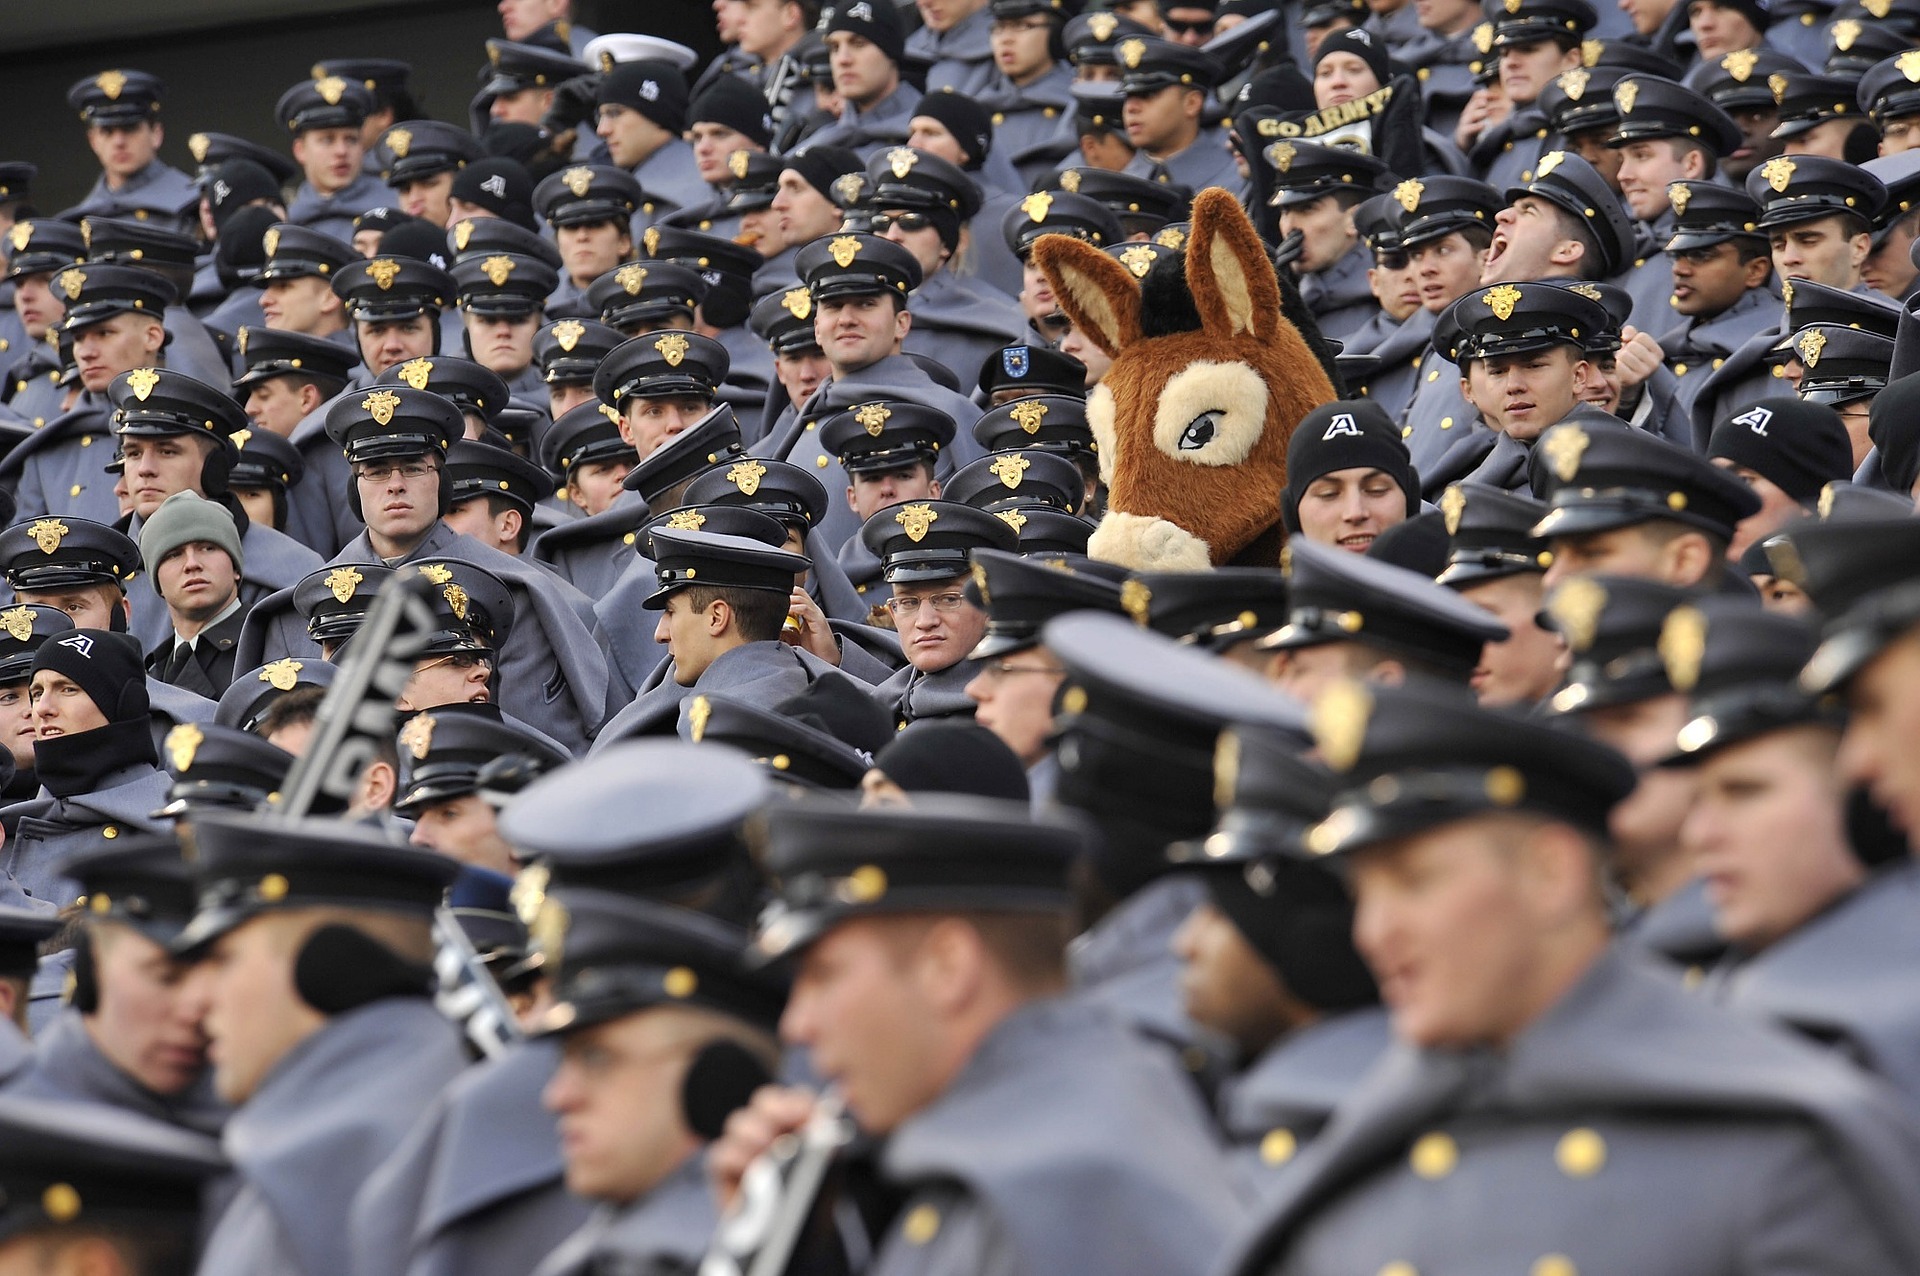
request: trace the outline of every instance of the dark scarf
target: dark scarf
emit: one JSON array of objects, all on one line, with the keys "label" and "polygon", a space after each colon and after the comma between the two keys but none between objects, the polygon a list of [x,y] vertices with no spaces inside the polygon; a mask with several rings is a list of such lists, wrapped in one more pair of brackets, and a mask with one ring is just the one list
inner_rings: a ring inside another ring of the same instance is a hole
[{"label": "dark scarf", "polygon": [[86,732],[35,741],[36,774],[41,784],[54,796],[65,799],[101,789],[101,780],[110,774],[143,763],[157,766],[150,721],[143,716],[136,720],[112,723]]}]

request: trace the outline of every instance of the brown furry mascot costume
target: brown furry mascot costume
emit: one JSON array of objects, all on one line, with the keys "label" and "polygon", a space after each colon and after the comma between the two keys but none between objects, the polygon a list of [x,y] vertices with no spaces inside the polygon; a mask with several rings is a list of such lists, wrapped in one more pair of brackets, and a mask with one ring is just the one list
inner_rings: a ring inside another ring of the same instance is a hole
[{"label": "brown furry mascot costume", "polygon": [[1282,285],[1245,211],[1226,189],[1208,188],[1193,203],[1192,228],[1184,256],[1159,260],[1139,283],[1120,261],[1088,243],[1063,235],[1042,236],[1033,251],[1067,317],[1115,362],[1086,404],[1108,493],[1108,508],[1088,548],[1093,556],[1139,570],[1198,570],[1221,565],[1275,565],[1285,538],[1280,512],[1289,439],[1296,424],[1313,408],[1337,397],[1324,345],[1290,288],[1292,320],[1282,311]]}]

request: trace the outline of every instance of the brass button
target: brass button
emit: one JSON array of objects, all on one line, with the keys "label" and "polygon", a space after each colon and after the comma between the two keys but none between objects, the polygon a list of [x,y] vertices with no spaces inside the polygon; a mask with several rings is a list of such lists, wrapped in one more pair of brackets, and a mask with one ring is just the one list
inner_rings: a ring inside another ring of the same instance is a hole
[{"label": "brass button", "polygon": [[902,1235],[910,1244],[922,1246],[930,1242],[938,1233],[941,1221],[938,1209],[930,1204],[921,1204],[910,1211],[903,1222]]},{"label": "brass button", "polygon": [[1570,1178],[1581,1179],[1592,1177],[1604,1166],[1607,1155],[1606,1144],[1601,1135],[1589,1128],[1582,1127],[1569,1130],[1558,1142],[1554,1152],[1556,1164]]},{"label": "brass button", "polygon": [[1577,1270],[1570,1258],[1560,1254],[1551,1254],[1542,1257],[1534,1262],[1529,1269],[1529,1276],[1578,1276]]},{"label": "brass button", "polygon": [[1453,426],[1455,419],[1449,416],[1442,419],[1440,423],[1440,429],[1445,430],[1450,430]]},{"label": "brass button", "polygon": [[1459,1156],[1457,1144],[1448,1134],[1436,1131],[1422,1136],[1412,1147],[1409,1159],[1411,1167],[1416,1174],[1424,1179],[1435,1180],[1445,1177],[1453,1171],[1457,1164]]},{"label": "brass button", "polygon": [[107,825],[102,830],[102,836],[110,840],[115,839],[120,835],[117,826]]},{"label": "brass button", "polygon": [[1270,1166],[1283,1165],[1292,1159],[1298,1148],[1298,1140],[1291,1130],[1281,1128],[1270,1131],[1260,1142],[1260,1156],[1263,1163]]}]

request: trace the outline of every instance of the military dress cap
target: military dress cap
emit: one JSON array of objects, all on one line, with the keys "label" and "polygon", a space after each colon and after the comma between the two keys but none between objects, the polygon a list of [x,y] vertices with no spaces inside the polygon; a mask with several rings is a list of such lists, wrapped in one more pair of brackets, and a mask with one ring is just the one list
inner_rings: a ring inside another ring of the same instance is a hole
[{"label": "military dress cap", "polygon": [[1072,457],[1093,456],[1097,448],[1086,419],[1084,398],[1058,394],[1044,394],[1007,403],[986,412],[973,428],[974,438],[984,447],[994,452],[1037,450],[1057,451]]},{"label": "military dress cap", "polygon": [[1547,703],[1547,711],[1559,714],[1593,711],[1648,700],[1675,691],[1662,656],[1662,630],[1670,613],[1696,597],[1696,593],[1646,578],[1596,575],[1572,577],[1557,584],[1547,597],[1540,621],[1564,637],[1572,662],[1561,687]]},{"label": "military dress cap", "polygon": [[175,231],[136,220],[90,216],[80,219],[80,229],[86,248],[86,260],[97,265],[124,265],[189,267],[193,265],[199,248],[198,240]]},{"label": "military dress cap", "polygon": [[501,497],[515,504],[529,517],[537,505],[553,496],[555,484],[546,470],[506,448],[480,441],[462,439],[455,442],[446,453],[446,473],[452,489],[451,504],[456,505],[481,497]]},{"label": "military dress cap", "polygon": [[794,587],[797,576],[811,567],[807,557],[774,548],[759,540],[662,526],[654,529],[649,538],[650,556],[655,564],[659,588],[642,602],[643,609],[661,611],[671,593],[690,587],[761,590],[787,596]]},{"label": "military dress cap", "polygon": [[868,161],[866,172],[869,187],[863,202],[873,210],[901,209],[941,211],[967,219],[979,211],[982,193],[974,179],[951,163],[925,151],[903,146],[877,150]]},{"label": "military dress cap", "polygon": [[1809,327],[1852,328],[1890,339],[1897,335],[1901,311],[1899,304],[1875,292],[1844,290],[1809,280],[1795,278],[1785,281],[1785,330],[1790,334]]},{"label": "military dress cap", "polygon": [[1726,112],[1698,92],[1663,78],[1632,74],[1617,81],[1612,92],[1621,123],[1607,144],[1616,148],[1638,141],[1666,138],[1679,138],[1695,141],[1719,158],[1729,155],[1741,146],[1744,135]]},{"label": "military dress cap", "polygon": [[1085,499],[1085,479],[1076,464],[1056,454],[1035,450],[999,452],[971,463],[956,472],[943,486],[942,499],[970,505],[991,512],[1027,506],[1047,506],[1068,514],[1077,513]]},{"label": "military dress cap", "polygon": [[170,282],[152,270],[132,266],[83,264],[68,267],[54,275],[53,283],[68,308],[59,330],[70,334],[123,313],[143,314],[163,322],[166,309],[177,300],[178,293]]},{"label": "military dress cap", "polygon": [[467,313],[488,317],[522,318],[539,312],[559,281],[558,272],[539,258],[503,253],[483,257],[476,254],[465,255],[455,261],[451,273],[456,284],[458,304]]},{"label": "military dress cap", "polygon": [[1906,50],[1875,64],[1858,82],[1856,102],[1878,123],[1920,114],[1920,51]]},{"label": "military dress cap", "polygon": [[1712,247],[1736,238],[1766,239],[1758,224],[1760,209],[1758,203],[1744,191],[1702,179],[1670,182],[1667,193],[1675,215],[1671,236],[1663,247],[1670,252],[1683,252]]},{"label": "military dress cap", "polygon": [[1814,327],[1799,329],[1779,353],[1797,358],[1804,370],[1798,389],[1799,397],[1816,404],[1838,405],[1876,394],[1887,386],[1889,367],[1895,348],[1892,340],[1867,331],[1846,327]]},{"label": "military dress cap", "polygon": [[698,504],[689,502],[678,507],[653,514],[637,528],[636,539],[638,552],[645,553],[652,532],[659,529],[696,531],[707,534],[752,540],[776,549],[786,548],[786,525],[767,513],[740,505]]},{"label": "military dress cap", "polygon": [[1767,554],[1776,575],[1806,590],[1823,621],[1821,644],[1804,669],[1801,683],[1807,690],[1821,694],[1842,690],[1871,660],[1920,621],[1920,577],[1912,567],[1920,550],[1920,520],[1911,515],[1837,520],[1795,524],[1767,542]]},{"label": "military dress cap", "polygon": [[593,69],[603,72],[610,71],[617,63],[647,60],[664,61],[682,71],[691,70],[699,59],[694,50],[675,41],[644,33],[603,33],[588,41],[581,51],[581,56]]},{"label": "military dress cap", "polygon": [[482,71],[483,94],[508,95],[532,88],[553,88],[564,82],[590,73],[594,69],[571,57],[540,45],[495,38],[486,41],[489,67]]},{"label": "military dress cap", "polygon": [[67,101],[85,123],[104,127],[125,126],[152,119],[158,119],[165,90],[163,82],[157,77],[142,71],[125,68],[107,70],[79,80],[68,89]]},{"label": "military dress cap", "polygon": [[734,505],[747,507],[779,520],[784,526],[805,532],[826,518],[831,501],[825,486],[811,471],[780,461],[744,457],[723,468],[717,465],[691,482],[683,495],[687,505]]},{"label": "military dress cap", "polygon": [[625,490],[638,492],[650,507],[659,508],[663,497],[675,487],[720,464],[731,464],[744,454],[744,446],[737,418],[731,406],[723,403],[714,406],[703,416],[678,434],[670,437],[634,466],[623,481]]},{"label": "military dress cap", "polygon": [[317,276],[328,279],[346,267],[364,260],[350,245],[331,235],[288,223],[279,223],[268,229],[263,242],[266,254],[265,266],[253,282],[262,287],[273,281]]},{"label": "military dress cap", "polygon": [[556,227],[593,224],[630,218],[645,198],[641,185],[627,170],[610,165],[573,165],[544,178],[534,190],[534,207],[549,224]]},{"label": "military dress cap", "polygon": [[97,920],[107,920],[127,925],[158,944],[168,946],[193,915],[196,897],[191,872],[177,840],[170,836],[138,835],[89,848],[61,860],[59,872],[79,884],[87,916]]},{"label": "military dress cap", "polygon": [[377,97],[409,90],[414,69],[411,63],[402,60],[378,57],[323,58],[312,65],[311,74],[314,79],[336,76],[356,81]]},{"label": "military dress cap", "polygon": [[1062,41],[1071,61],[1079,67],[1117,65],[1116,44],[1124,38],[1151,35],[1150,29],[1140,23],[1105,10],[1078,14],[1069,19],[1063,31]]},{"label": "military dress cap", "polygon": [[288,440],[265,429],[236,431],[232,437],[239,448],[228,477],[228,488],[235,490],[275,489],[284,493],[303,479],[306,469],[305,461],[299,450]]},{"label": "military dress cap", "polygon": [[824,450],[838,458],[850,474],[892,469],[918,462],[932,463],[941,451],[951,445],[955,436],[954,419],[939,410],[903,400],[886,400],[854,404],[819,422],[819,444]]},{"label": "military dress cap", "polygon": [[1064,511],[1053,505],[1023,504],[1005,504],[993,514],[1014,529],[1018,537],[1017,552],[1022,555],[1073,556],[1084,557],[1096,525],[1085,517]]},{"label": "military dress cap", "polygon": [[137,543],[113,527],[70,516],[51,516],[17,523],[0,534],[0,572],[15,591],[44,592],[102,584],[124,585],[140,571],[142,562]]},{"label": "military dress cap", "polygon": [[755,302],[748,318],[748,327],[765,342],[775,355],[796,356],[820,352],[813,321],[815,303],[805,286],[773,290]]},{"label": "military dress cap", "polygon": [[1029,194],[1010,207],[1001,220],[1003,239],[1016,257],[1025,260],[1037,239],[1043,234],[1064,234],[1101,247],[1120,242],[1125,237],[1119,220],[1107,205],[1089,196],[1060,190],[1046,190]]},{"label": "military dress cap", "polygon": [[[799,715],[792,699],[777,706],[766,706],[735,695],[716,693],[690,696],[681,718],[682,731],[695,743],[727,745],[748,755],[779,785],[798,790],[856,790],[872,763],[872,754],[835,735],[818,714]],[[813,685],[816,689],[830,678],[841,685],[846,695],[862,699],[885,719],[888,714],[844,675],[828,674]],[[893,732],[890,719],[882,724],[889,737]]]},{"label": "military dress cap", "polygon": [[1082,195],[1104,204],[1115,215],[1126,235],[1149,231],[1187,216],[1193,193],[1185,185],[1142,177],[1133,174],[1088,167],[1069,167],[1061,170],[1047,181],[1046,189]]},{"label": "military dress cap", "polygon": [[1379,159],[1345,148],[1282,140],[1266,145],[1260,152],[1271,171],[1274,192],[1268,204],[1280,208],[1297,207],[1314,202],[1339,190],[1376,193],[1383,184],[1393,185],[1390,170]]},{"label": "military dress cap", "polygon": [[628,263],[598,277],[587,291],[587,307],[599,316],[601,322],[617,329],[644,324],[658,324],[676,317],[690,318],[711,287],[696,270],[671,262]]},{"label": "military dress cap", "polygon": [[[36,971],[42,944],[61,928],[61,920],[52,914],[15,907],[0,907],[0,976],[11,978],[31,978]],[[4,1226],[4,1216],[0,1216],[0,1226]]]},{"label": "military dress cap", "polygon": [[1689,719],[1677,734],[1669,765],[1692,765],[1719,751],[1786,728],[1815,724],[1839,727],[1844,719],[1838,705],[1799,686],[1799,674],[1819,643],[1816,629],[1801,617],[1757,610],[1749,600],[1717,595],[1682,605],[1669,615],[1663,634],[1663,655],[1673,687],[1689,695]]},{"label": "military dress cap", "polygon": [[972,578],[967,590],[969,599],[988,614],[987,632],[968,656],[976,660],[995,658],[1040,645],[1043,626],[1068,612],[1093,611],[1122,615],[1122,584],[1083,569],[1087,561],[1055,556],[1030,557],[982,547],[972,554]]},{"label": "military dress cap", "polygon": [[287,657],[239,674],[222,694],[216,708],[214,721],[221,725],[252,731],[268,708],[282,696],[301,687],[324,688],[331,685],[338,668],[332,664],[318,659],[298,659]]},{"label": "military dress cap", "polygon": [[1831,120],[1847,118],[1863,120],[1856,99],[1856,77],[1846,77],[1789,72],[1784,75],[1785,87],[1778,99],[1780,123],[1769,136],[1777,140],[1798,137]]},{"label": "military dress cap", "polygon": [[1920,206],[1920,154],[1908,151],[1867,161],[1862,168],[1882,182],[1888,194],[1872,226],[1872,242],[1875,250],[1883,246],[1898,224]]},{"label": "military dress cap", "polygon": [[248,160],[266,169],[282,186],[300,173],[299,167],[281,150],[274,150],[233,134],[209,131],[193,133],[188,140],[188,147],[197,167],[197,176],[204,185],[213,172],[233,160]]},{"label": "military dress cap", "polygon": [[1528,464],[1533,493],[1549,503],[1549,512],[1534,527],[1536,537],[1587,535],[1659,520],[1676,521],[1729,540],[1737,523],[1760,510],[1760,500],[1746,483],[1698,455],[1638,429],[1588,428],[1576,420],[1550,427],[1539,439]]},{"label": "military dress cap", "polygon": [[1401,248],[1399,222],[1400,206],[1390,192],[1373,196],[1351,209],[1351,216],[1357,233],[1362,242],[1375,253],[1399,252]]},{"label": "military dress cap", "polygon": [[1222,79],[1222,67],[1212,56],[1197,48],[1149,35],[1128,37],[1115,44],[1116,61],[1122,72],[1121,87],[1126,96],[1150,95],[1170,87],[1178,86],[1204,91],[1210,90]]},{"label": "military dress cap", "polygon": [[[1916,509],[1914,500],[1904,493],[1878,488],[1849,480],[1829,482],[1820,490],[1816,505],[1816,515],[1820,522],[1845,522],[1911,516]],[[1765,574],[1773,575],[1770,564]]]},{"label": "military dress cap", "polygon": [[1766,48],[1732,51],[1716,61],[1699,63],[1684,77],[1687,86],[1704,95],[1723,110],[1773,110],[1778,102],[1772,84],[1773,77],[1805,73],[1805,68],[1791,56]]},{"label": "military dress cap", "polygon": [[715,340],[692,332],[670,330],[637,336],[614,349],[601,363],[594,376],[593,389],[599,401],[622,410],[627,399],[684,396],[712,398],[727,378],[732,363],[725,346]]},{"label": "military dress cap", "polygon": [[451,444],[465,434],[466,424],[461,408],[446,396],[406,384],[393,383],[350,392],[337,399],[327,413],[324,424],[329,438],[342,449],[350,464],[381,459],[415,457],[431,453],[444,454]]},{"label": "military dress cap", "polygon": [[758,854],[774,881],[775,897],[755,936],[758,953],[768,959],[792,956],[850,918],[901,913],[986,912],[1065,914],[1072,908],[1071,869],[1089,849],[1089,835],[1080,822],[1056,811],[1036,815],[1024,804],[930,794],[912,806],[857,810],[838,804],[796,802],[770,807],[756,837]]},{"label": "military dress cap", "polygon": [[922,273],[917,261],[907,249],[891,241],[866,233],[845,233],[820,237],[799,249],[793,265],[817,304],[836,297],[895,293],[904,298],[921,284]]},{"label": "military dress cap", "polygon": [[[752,277],[764,263],[757,250],[733,240],[687,228],[662,224],[648,227],[641,237],[642,249],[648,262],[672,262],[693,270],[712,288],[731,287],[739,291],[748,291]],[[751,301],[750,295],[742,299],[743,307]]]},{"label": "military dress cap", "polygon": [[1446,175],[1403,180],[1391,193],[1401,209],[1400,224],[1401,247],[1408,250],[1471,226],[1483,226],[1491,230],[1497,213],[1505,207],[1505,199],[1491,186],[1475,179]]},{"label": "military dress cap", "polygon": [[0,1108],[0,1243],[33,1234],[49,1234],[57,1248],[62,1230],[71,1227],[79,1235],[114,1235],[118,1230],[185,1243],[200,1229],[203,1191],[229,1168],[216,1140],[174,1124],[150,1118],[122,1106],[8,1096]]},{"label": "military dress cap", "polygon": [[[1308,30],[1329,26],[1336,21],[1344,19],[1357,26],[1369,15],[1365,0],[1310,0],[1302,9],[1300,20],[1302,27]],[[1491,23],[1484,23],[1490,38],[1491,34]]]},{"label": "military dress cap", "polygon": [[1419,573],[1360,555],[1296,538],[1289,546],[1288,577],[1289,611],[1286,625],[1258,642],[1261,650],[1292,650],[1338,642],[1358,642],[1387,653],[1408,657],[1464,678],[1478,663],[1485,644],[1505,640],[1510,632],[1482,609]]},{"label": "military dress cap", "polygon": [[355,351],[330,339],[284,330],[251,325],[240,328],[236,344],[246,369],[234,382],[235,392],[245,395],[253,385],[282,375],[303,374],[345,382],[358,362]]},{"label": "military dress cap", "polygon": [[420,559],[393,569],[399,574],[424,576],[433,586],[424,599],[435,614],[436,629],[422,650],[429,655],[439,655],[498,652],[510,636],[515,618],[513,597],[504,581],[491,572],[458,559]]},{"label": "military dress cap", "polygon": [[535,333],[533,344],[534,363],[541,369],[542,379],[548,385],[590,383],[601,361],[628,338],[608,325],[587,319],[565,318],[547,323]]},{"label": "military dress cap", "polygon": [[1536,101],[1536,109],[1547,118],[1549,129],[1562,135],[1601,130],[1610,133],[1618,126],[1620,117],[1611,92],[1620,79],[1635,73],[1634,69],[1620,66],[1582,66],[1563,71],[1542,89]]},{"label": "military dress cap", "polygon": [[283,128],[295,136],[317,129],[358,129],[375,108],[374,96],[361,85],[335,75],[315,80],[303,80],[285,92],[275,105],[275,118]]},{"label": "military dress cap", "polygon": [[338,269],[332,277],[332,290],[341,298],[351,319],[372,322],[413,317],[429,311],[441,311],[452,305],[458,289],[449,273],[423,260],[407,256],[380,256],[364,261],[354,261]]},{"label": "military dress cap", "polygon": [[383,132],[374,147],[373,155],[383,181],[390,186],[415,183],[438,174],[457,171],[469,163],[484,158],[487,153],[483,143],[466,129],[431,119],[415,119],[396,124]]},{"label": "military dress cap", "polygon": [[153,437],[189,434],[212,439],[220,450],[232,452],[231,434],[250,427],[244,408],[228,393],[170,368],[134,368],[115,377],[106,392],[115,409],[112,420],[113,433],[122,436]]},{"label": "military dress cap", "polygon": [[0,162],[0,204],[16,203],[31,198],[31,186],[39,171],[38,166],[26,161]]},{"label": "military dress cap", "polygon": [[1494,487],[1469,482],[1451,484],[1438,502],[1449,538],[1447,566],[1437,577],[1438,584],[1464,590],[1490,581],[1527,573],[1544,573],[1553,557],[1531,529],[1549,512],[1543,503]]},{"label": "military dress cap", "polygon": [[452,704],[412,714],[398,729],[398,753],[400,761],[399,793],[392,806],[397,813],[413,819],[424,807],[480,792],[482,769],[499,758],[517,756],[534,777],[565,765],[570,759],[546,740],[527,729],[505,721],[494,705]]},{"label": "military dress cap", "polygon": [[11,280],[27,275],[60,271],[83,260],[87,248],[78,227],[69,222],[47,219],[16,222],[7,232],[8,258],[5,278]]},{"label": "military dress cap", "polygon": [[292,599],[293,606],[305,621],[309,638],[318,643],[342,643],[356,633],[380,590],[394,574],[394,569],[375,564],[348,564],[317,569],[295,583]]},{"label": "military dress cap", "polygon": [[1203,572],[1148,572],[1136,574],[1129,586],[1123,586],[1122,600],[1129,615],[1138,623],[1166,636],[1213,652],[1276,630],[1286,623],[1288,594],[1284,573],[1275,568],[1226,567]]},{"label": "military dress cap", "polygon": [[[453,252],[455,263],[470,257],[482,257],[503,254],[536,258],[557,272],[564,263],[556,246],[537,232],[501,217],[478,217],[459,220],[445,234],[445,247]],[[423,229],[431,230],[431,223],[423,223]]]},{"label": "military dress cap", "polygon": [[254,917],[277,909],[331,907],[407,913],[430,918],[460,867],[447,856],[398,845],[376,830],[328,819],[206,812],[192,822],[193,867],[198,898],[195,916],[174,943],[176,953],[192,954]]},{"label": "military dress cap", "polygon": [[569,410],[554,421],[544,437],[542,445],[542,461],[549,477],[565,483],[575,467],[584,464],[621,460],[630,466],[638,462],[637,449],[620,435],[619,422],[610,417],[604,405],[594,401]]},{"label": "military dress cap", "polygon": [[1335,791],[1328,818],[1305,834],[1307,850],[1318,855],[1344,855],[1482,814],[1513,811],[1532,812],[1604,837],[1610,810],[1636,787],[1636,773],[1621,755],[1585,736],[1515,712],[1482,708],[1454,690],[1424,682],[1391,689],[1348,680],[1332,684],[1313,705],[1313,734],[1320,756],[1334,773]]},{"label": "military dress cap", "polygon": [[1570,289],[1540,282],[1505,282],[1467,292],[1447,312],[1449,338],[1443,346],[1436,331],[1435,350],[1463,369],[1473,360],[1501,357],[1544,349],[1559,343],[1586,348],[1595,335],[1609,329],[1612,322],[1604,304]]},{"label": "military dress cap", "polygon": [[[210,723],[182,723],[171,729],[162,744],[161,759],[172,781],[167,791],[167,804],[152,814],[158,819],[193,817],[206,810],[257,810],[282,789],[295,758],[252,732]],[[177,920],[182,927],[193,909]],[[181,886],[190,894],[190,887],[183,881]]]},{"label": "military dress cap", "polygon": [[1810,155],[1781,155],[1767,161],[1749,173],[1744,187],[1761,204],[1760,228],[1767,231],[1839,214],[1852,214],[1871,224],[1886,199],[1885,186],[1869,172],[1840,160]]},{"label": "military dress cap", "polygon": [[[1024,399],[1046,396],[1050,405],[1054,396],[1084,400],[1086,366],[1079,360],[1049,347],[1020,344],[1004,347],[983,361],[977,385],[980,392],[988,396],[1007,390],[1019,391]],[[976,426],[975,435],[989,450],[993,450]],[[1029,441],[1036,436],[1021,432]],[[1004,430],[1004,424],[988,431]]]},{"label": "military dress cap", "polygon": [[1584,159],[1564,151],[1550,151],[1539,159],[1532,182],[1506,191],[1510,202],[1528,194],[1549,201],[1579,221],[1595,241],[1602,273],[1610,278],[1634,264],[1636,240],[1633,224],[1617,198],[1606,198],[1613,193],[1605,180]]},{"label": "military dress cap", "polygon": [[882,561],[882,579],[889,583],[915,583],[944,580],[968,574],[972,550],[995,549],[1013,553],[1018,547],[1018,534],[1010,524],[992,514],[951,501],[933,500],[908,502],[884,508],[867,519],[860,531],[862,543]]},{"label": "military dress cap", "polygon": [[62,609],[42,605],[16,604],[0,610],[0,687],[26,682],[31,676],[34,657],[40,645],[54,635],[75,628],[72,618]]},{"label": "military dress cap", "polygon": [[1493,49],[1502,50],[1510,46],[1526,46],[1551,38],[1568,48],[1577,45],[1598,20],[1594,8],[1584,0],[1521,0],[1517,3],[1503,4],[1496,10],[1489,6],[1494,23]]}]

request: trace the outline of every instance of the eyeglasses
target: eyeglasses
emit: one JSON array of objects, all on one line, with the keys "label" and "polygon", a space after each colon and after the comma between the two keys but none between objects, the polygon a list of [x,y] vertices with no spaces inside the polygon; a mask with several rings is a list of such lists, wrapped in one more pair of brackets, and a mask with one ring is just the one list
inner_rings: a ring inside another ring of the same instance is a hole
[{"label": "eyeglasses", "polygon": [[934,224],[930,216],[923,212],[910,212],[874,214],[870,219],[871,234],[879,235],[884,234],[889,227],[897,225],[904,231],[912,232],[930,229]]},{"label": "eyeglasses", "polygon": [[955,592],[936,595],[926,598],[907,596],[898,596],[888,599],[885,604],[888,611],[898,620],[909,620],[918,615],[923,602],[929,604],[937,615],[950,615],[956,613],[967,601],[962,593]]},{"label": "eyeglasses", "polygon": [[396,464],[392,463],[372,462],[361,465],[355,473],[358,478],[377,484],[389,481],[396,473],[405,481],[416,482],[436,472],[436,467],[426,463],[417,461]]},{"label": "eyeglasses", "polygon": [[494,666],[491,654],[472,652],[456,652],[441,657],[419,666],[415,673],[423,673],[438,667],[445,666],[464,672],[484,667],[490,670]]},{"label": "eyeglasses", "polygon": [[989,661],[981,667],[978,675],[993,683],[1010,676],[1022,674],[1042,674],[1063,676],[1067,672],[1063,667],[1045,666],[1015,666],[1003,660]]},{"label": "eyeglasses", "polygon": [[1411,264],[1409,256],[1405,251],[1380,251],[1375,253],[1376,267],[1382,269],[1390,271],[1401,271],[1407,269]]},{"label": "eyeglasses", "polygon": [[1172,32],[1182,34],[1210,34],[1214,29],[1216,24],[1214,18],[1195,21],[1182,21],[1170,18],[1163,18],[1164,25]]},{"label": "eyeglasses", "polygon": [[1698,266],[1710,264],[1722,256],[1728,245],[1723,243],[1709,246],[1682,250],[1668,250],[1667,254],[1671,260],[1686,262],[1691,265]]}]

